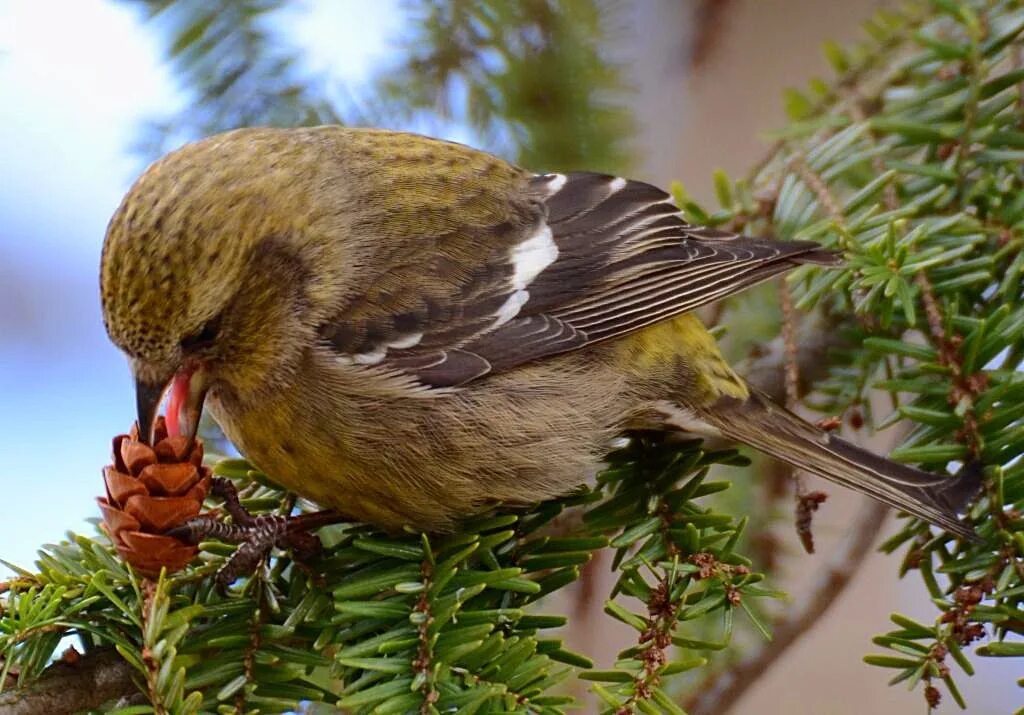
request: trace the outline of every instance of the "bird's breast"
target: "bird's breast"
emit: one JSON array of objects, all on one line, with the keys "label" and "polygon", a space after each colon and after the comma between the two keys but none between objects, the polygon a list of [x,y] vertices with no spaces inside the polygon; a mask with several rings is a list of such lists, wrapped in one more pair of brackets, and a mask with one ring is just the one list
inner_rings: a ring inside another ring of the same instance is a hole
[{"label": "bird's breast", "polygon": [[497,503],[531,503],[568,492],[593,474],[625,414],[632,410],[626,384],[614,373],[587,376],[570,358],[549,361],[516,375],[498,374],[445,394],[404,388],[392,378],[358,366],[342,365],[323,354],[313,354],[288,386],[250,405],[227,394],[212,396],[211,409],[224,431],[246,457],[282,487],[358,520],[395,530],[407,525],[430,531],[453,528],[459,520]]}]

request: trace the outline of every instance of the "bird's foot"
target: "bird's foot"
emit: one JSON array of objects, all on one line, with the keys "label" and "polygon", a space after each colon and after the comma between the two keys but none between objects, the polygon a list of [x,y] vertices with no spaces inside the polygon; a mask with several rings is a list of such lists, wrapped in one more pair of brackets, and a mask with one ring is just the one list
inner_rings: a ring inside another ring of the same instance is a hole
[{"label": "bird's foot", "polygon": [[252,574],[273,548],[291,549],[297,562],[306,561],[318,553],[322,547],[320,540],[311,530],[344,520],[343,514],[331,510],[288,516],[274,514],[254,516],[241,505],[235,485],[226,478],[213,478],[211,486],[211,493],[222,498],[232,521],[228,523],[216,516],[205,515],[197,516],[164,534],[194,545],[207,538],[240,545],[235,552],[218,571],[215,578],[219,589],[223,591],[239,577]]}]

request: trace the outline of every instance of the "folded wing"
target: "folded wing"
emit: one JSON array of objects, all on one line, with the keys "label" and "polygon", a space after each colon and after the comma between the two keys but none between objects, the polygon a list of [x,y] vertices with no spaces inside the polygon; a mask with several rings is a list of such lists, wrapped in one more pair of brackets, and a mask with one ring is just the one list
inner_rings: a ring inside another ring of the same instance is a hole
[{"label": "folded wing", "polygon": [[470,280],[437,311],[445,316],[425,331],[410,325],[407,340],[363,340],[362,352],[352,353],[352,360],[409,372],[429,387],[454,387],[487,375],[634,331],[731,295],[802,263],[837,265],[839,256],[811,242],[759,239],[692,225],[684,220],[668,194],[648,184],[598,173],[540,174],[526,181],[526,205],[536,208],[536,215],[507,229],[517,236],[500,235],[482,243],[479,255],[491,257],[471,270]]}]

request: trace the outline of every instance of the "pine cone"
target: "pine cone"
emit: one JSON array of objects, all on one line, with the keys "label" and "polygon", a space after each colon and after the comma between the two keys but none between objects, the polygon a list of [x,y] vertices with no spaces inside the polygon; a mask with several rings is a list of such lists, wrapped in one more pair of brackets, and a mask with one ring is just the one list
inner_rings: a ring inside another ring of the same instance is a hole
[{"label": "pine cone", "polygon": [[137,424],[133,427],[130,435],[117,435],[113,441],[114,464],[105,467],[103,472],[107,496],[97,498],[104,520],[104,527],[122,558],[147,577],[157,577],[164,566],[169,573],[181,569],[191,561],[198,551],[197,547],[168,536],[163,536],[164,532],[198,515],[211,484],[212,473],[209,467],[203,466],[203,446],[197,439],[191,447],[187,439],[181,436],[168,437],[164,420],[160,416],[155,427],[154,448],[138,440]]}]

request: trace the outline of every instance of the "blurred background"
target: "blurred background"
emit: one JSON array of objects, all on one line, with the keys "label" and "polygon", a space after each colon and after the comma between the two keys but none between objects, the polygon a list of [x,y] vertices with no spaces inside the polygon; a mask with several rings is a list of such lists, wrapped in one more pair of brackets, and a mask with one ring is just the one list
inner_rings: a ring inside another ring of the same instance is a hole
[{"label": "blurred background", "polygon": [[[766,151],[762,131],[784,124],[782,90],[824,71],[821,42],[852,39],[878,0],[636,0],[630,3],[578,0],[403,2],[396,0],[266,0],[208,1],[0,0],[0,484],[0,557],[30,567],[37,545],[62,538],[66,530],[89,530],[112,435],[126,431],[133,418],[133,394],[124,359],[106,340],[99,312],[97,269],[105,224],[131,182],[150,160],[191,139],[236,126],[341,123],[411,129],[483,147],[538,171],[585,168],[626,174],[665,186],[678,179],[698,201],[710,201],[714,168],[740,176]],[[898,581],[894,561],[873,556],[827,616],[750,688],[733,713],[899,713],[925,710],[919,695],[885,685],[885,673],[860,661],[895,609],[927,621],[935,617],[919,580]],[[831,500],[817,518],[818,554],[803,555],[788,521],[770,546],[777,582],[799,602],[802,588],[826,563],[858,499],[830,488]],[[565,607],[578,610],[581,627],[569,635],[574,645],[607,664],[628,638],[583,595]],[[978,677],[960,681],[974,713],[1009,712],[1015,695],[1014,674],[988,660]],[[590,581],[600,589],[599,564]]]}]

